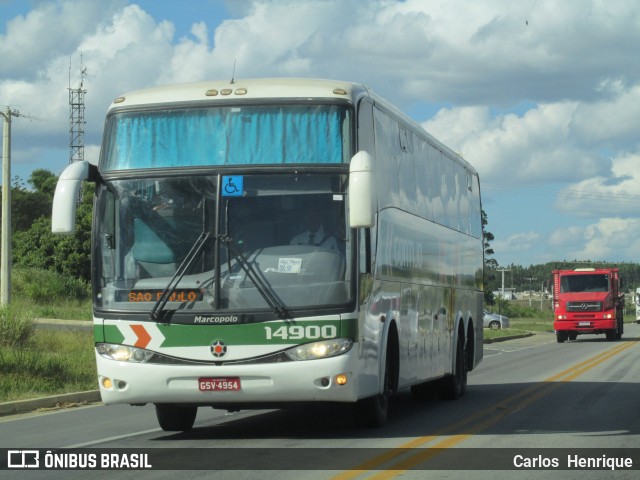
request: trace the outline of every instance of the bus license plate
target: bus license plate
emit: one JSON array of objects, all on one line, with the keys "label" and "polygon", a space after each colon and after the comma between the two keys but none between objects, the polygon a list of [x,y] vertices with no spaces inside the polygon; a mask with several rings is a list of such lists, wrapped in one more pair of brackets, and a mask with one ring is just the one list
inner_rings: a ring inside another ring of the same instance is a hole
[{"label": "bus license plate", "polygon": [[590,322],[580,321],[582,322],[578,322],[578,326],[591,326],[591,322]]},{"label": "bus license plate", "polygon": [[199,391],[241,391],[241,383],[239,377],[212,378],[206,377],[208,378],[199,378],[198,381]]}]

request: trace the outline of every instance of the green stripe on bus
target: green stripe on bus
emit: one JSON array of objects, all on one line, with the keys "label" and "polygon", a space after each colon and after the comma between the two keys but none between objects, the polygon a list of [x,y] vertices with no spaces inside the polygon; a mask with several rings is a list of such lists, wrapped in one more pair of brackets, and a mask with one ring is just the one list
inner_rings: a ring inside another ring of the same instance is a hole
[{"label": "green stripe on bus", "polygon": [[105,342],[117,344],[122,344],[124,340],[124,336],[116,325],[104,325],[103,330],[104,333],[103,336]]},{"label": "green stripe on bus", "polygon": [[[165,338],[160,348],[178,347],[206,346],[216,340],[222,340],[228,345],[255,345],[296,344],[307,343],[330,338],[345,337],[356,339],[357,333],[357,319],[347,320],[271,322],[248,324],[224,325],[203,325],[158,324],[157,327]],[[123,342],[125,337],[117,325],[104,325],[104,336],[99,335],[97,325],[95,329],[95,340],[118,344]],[[127,325],[120,322],[120,326]]]}]

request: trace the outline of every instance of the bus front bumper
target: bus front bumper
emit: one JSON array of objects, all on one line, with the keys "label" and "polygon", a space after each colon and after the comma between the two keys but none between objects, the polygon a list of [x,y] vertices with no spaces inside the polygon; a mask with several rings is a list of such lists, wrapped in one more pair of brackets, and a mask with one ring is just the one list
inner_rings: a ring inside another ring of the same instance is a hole
[{"label": "bus front bumper", "polygon": [[253,404],[276,404],[314,402],[353,402],[357,400],[357,379],[355,373],[355,355],[353,350],[335,357],[314,360],[242,365],[164,365],[145,363],[122,362],[108,359],[96,353],[98,377],[102,401],[107,404],[175,403],[205,405],[237,405],[239,409],[248,408]]}]

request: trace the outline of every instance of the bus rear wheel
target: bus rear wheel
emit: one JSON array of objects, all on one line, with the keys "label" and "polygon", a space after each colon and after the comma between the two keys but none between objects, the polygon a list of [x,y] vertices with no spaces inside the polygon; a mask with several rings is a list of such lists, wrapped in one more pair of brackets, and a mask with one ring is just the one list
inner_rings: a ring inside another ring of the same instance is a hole
[{"label": "bus rear wheel", "polygon": [[454,372],[453,374],[440,380],[438,391],[439,397],[449,400],[453,400],[463,396],[466,391],[467,383],[467,375],[468,371],[464,346],[465,342],[463,335],[459,334],[456,351],[456,362]]},{"label": "bus rear wheel", "polygon": [[157,418],[160,426],[165,431],[186,431],[191,430],[195,421],[197,410],[197,406],[184,406],[173,404],[155,404]]}]

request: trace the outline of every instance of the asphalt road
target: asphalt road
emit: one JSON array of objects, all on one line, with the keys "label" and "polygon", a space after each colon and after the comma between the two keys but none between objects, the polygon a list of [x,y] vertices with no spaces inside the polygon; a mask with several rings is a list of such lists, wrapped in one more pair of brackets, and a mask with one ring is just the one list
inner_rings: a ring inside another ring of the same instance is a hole
[{"label": "asphalt road", "polygon": [[[178,470],[182,470],[178,477],[246,479],[263,478],[359,478],[457,478],[505,479],[509,478],[566,479],[637,478],[640,467],[640,347],[640,325],[627,325],[623,341],[607,342],[603,336],[583,336],[577,341],[557,345],[554,334],[542,334],[520,339],[485,345],[485,360],[469,377],[468,394],[456,401],[414,401],[406,391],[393,400],[388,426],[373,430],[356,428],[347,409],[328,408],[239,412],[232,414],[201,407],[193,432],[171,434],[158,429],[153,406],[140,407],[91,405],[67,410],[40,412],[0,418],[0,449],[44,449],[75,448],[99,454],[104,449],[127,449],[121,452],[144,453],[153,448],[150,462],[172,470],[134,471],[50,471],[0,470],[0,478],[175,478]],[[582,466],[589,461],[605,467],[599,471]],[[623,463],[613,471],[605,466],[607,461]]]}]

